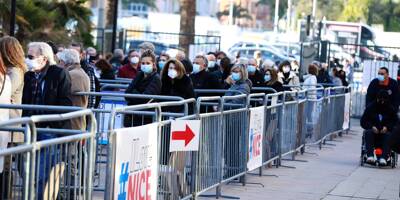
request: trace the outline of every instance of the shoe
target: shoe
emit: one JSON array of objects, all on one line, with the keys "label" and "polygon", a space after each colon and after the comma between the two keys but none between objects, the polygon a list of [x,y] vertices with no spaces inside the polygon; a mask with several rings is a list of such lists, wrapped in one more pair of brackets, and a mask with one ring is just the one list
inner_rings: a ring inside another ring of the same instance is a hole
[{"label": "shoe", "polygon": [[383,158],[380,158],[379,160],[379,164],[382,166],[386,166],[387,165],[387,161]]},{"label": "shoe", "polygon": [[373,156],[369,156],[368,158],[367,156],[366,162],[369,163],[375,163],[375,160]]}]

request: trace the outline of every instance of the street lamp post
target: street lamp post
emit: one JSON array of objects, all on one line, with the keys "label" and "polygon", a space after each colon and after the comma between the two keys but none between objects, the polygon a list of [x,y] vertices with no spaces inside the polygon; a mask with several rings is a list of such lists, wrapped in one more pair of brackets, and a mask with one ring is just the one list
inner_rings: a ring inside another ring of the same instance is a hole
[{"label": "street lamp post", "polygon": [[10,32],[9,34],[10,36],[14,36],[15,34],[15,30],[16,14],[16,0],[11,0],[11,4],[10,25]]},{"label": "street lamp post", "polygon": [[274,24],[274,33],[277,33],[278,32],[278,28],[279,12],[279,0],[275,0],[275,9]]},{"label": "street lamp post", "polygon": [[114,0],[115,4],[114,2],[114,12],[113,25],[112,38],[111,45],[111,49],[113,52],[116,47],[116,43],[117,29],[118,12],[118,1],[120,0]]}]

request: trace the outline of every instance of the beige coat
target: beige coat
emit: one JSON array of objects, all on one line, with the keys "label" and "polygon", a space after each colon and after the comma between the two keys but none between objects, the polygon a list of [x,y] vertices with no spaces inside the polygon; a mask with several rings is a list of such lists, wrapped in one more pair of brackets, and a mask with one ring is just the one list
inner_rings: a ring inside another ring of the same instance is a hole
[{"label": "beige coat", "polygon": [[[12,67],[7,67],[7,75],[10,77],[12,90],[11,91],[11,104],[20,105],[22,100],[22,95],[24,84],[24,73],[22,69],[20,68],[14,67],[10,66]],[[16,110],[10,110],[10,118],[17,118],[21,117],[22,113],[22,110],[14,109]]]},{"label": "beige coat", "polygon": [[[80,96],[74,95],[75,93],[80,92],[90,92],[90,80],[88,76],[85,72],[80,66],[79,64],[75,65],[72,65],[66,68],[69,73],[71,78],[71,95],[70,97],[72,101],[72,105],[80,107],[87,108],[88,100],[88,96]],[[78,118],[71,120],[71,128],[77,130],[85,130],[86,128],[86,119],[83,117],[79,118]]]}]

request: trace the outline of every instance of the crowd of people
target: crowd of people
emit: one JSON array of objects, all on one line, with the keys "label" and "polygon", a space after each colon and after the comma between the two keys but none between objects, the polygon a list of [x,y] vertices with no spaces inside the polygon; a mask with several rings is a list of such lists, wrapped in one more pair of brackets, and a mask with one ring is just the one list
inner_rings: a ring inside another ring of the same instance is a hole
[{"label": "crowd of people", "polygon": [[[125,55],[122,49],[115,49],[112,55],[102,55],[92,47],[84,48],[78,43],[72,43],[67,46],[58,46],[51,42],[32,42],[27,45],[26,53],[18,40],[13,37],[5,36],[0,39],[0,104],[19,104],[69,106],[75,106],[85,108],[98,108],[100,101],[99,97],[91,96],[73,95],[78,92],[100,92],[100,79],[109,79],[124,78],[132,80],[125,92],[127,94],[156,95],[178,96],[187,99],[196,97],[195,89],[226,89],[225,95],[230,96],[240,93],[250,94],[253,87],[267,87],[279,92],[286,90],[294,90],[303,82],[305,88],[315,88],[317,83],[326,84],[330,86],[347,86],[351,79],[351,70],[356,63],[350,63],[345,67],[338,65],[334,62],[329,64],[332,70],[328,71],[328,64],[324,63],[314,62],[308,66],[307,72],[303,77],[299,77],[299,67],[297,62],[284,61],[278,64],[270,60],[263,60],[258,56],[251,58],[238,57],[233,60],[222,51],[204,53],[200,53],[191,61],[182,50],[173,56],[163,53],[155,56],[155,48],[152,43],[146,42],[131,50]],[[379,73],[384,77],[379,76],[368,91],[367,102],[372,104],[367,108],[362,126],[373,133],[380,132],[388,132],[393,129],[392,120],[386,125],[375,125],[366,119],[376,120],[375,116],[381,105],[386,105],[388,99],[397,98],[397,84],[387,77],[388,70],[382,68]],[[79,118],[70,121],[46,123],[39,124],[38,127],[63,128],[82,130],[86,130],[86,118]],[[40,110],[27,110],[12,109],[0,111],[0,122],[8,119],[50,113]],[[0,148],[6,148],[11,140],[10,134],[0,132]],[[127,105],[149,104],[148,100],[126,97]],[[128,127],[138,125],[135,116],[126,115],[124,119],[124,126]],[[37,140],[55,138],[55,134],[39,134]],[[384,86],[392,89],[388,95],[376,91]],[[39,184],[43,185],[48,177],[39,175]],[[392,109],[382,110],[384,117],[388,112],[394,118]],[[0,158],[0,177],[3,173],[3,158]],[[37,195],[41,196],[43,191],[39,190]],[[368,139],[366,144],[370,144],[372,139]]]}]

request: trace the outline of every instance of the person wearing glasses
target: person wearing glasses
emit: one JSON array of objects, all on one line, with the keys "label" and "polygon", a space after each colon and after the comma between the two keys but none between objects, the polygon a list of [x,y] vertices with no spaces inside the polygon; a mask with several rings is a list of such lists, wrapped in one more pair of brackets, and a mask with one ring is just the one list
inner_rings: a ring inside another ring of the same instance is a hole
[{"label": "person wearing glasses", "polygon": [[391,105],[393,105],[397,112],[399,103],[398,102],[398,85],[397,81],[389,77],[389,72],[388,68],[384,67],[381,67],[378,72],[377,78],[373,79],[369,85],[367,90],[366,101],[366,106],[375,101],[376,98],[379,91],[383,90],[387,91]]}]

